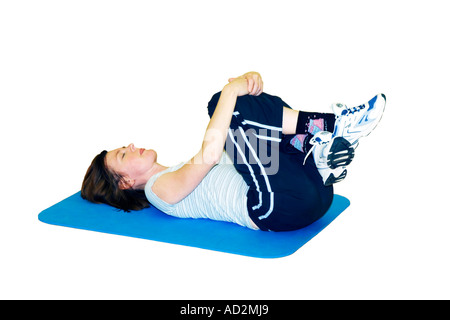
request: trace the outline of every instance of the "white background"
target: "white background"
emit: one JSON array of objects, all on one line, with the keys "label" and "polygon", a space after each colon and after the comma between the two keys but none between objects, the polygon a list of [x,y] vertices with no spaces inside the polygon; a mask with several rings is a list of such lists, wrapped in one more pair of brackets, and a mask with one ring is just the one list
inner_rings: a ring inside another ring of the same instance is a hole
[{"label": "white background", "polygon": [[[421,299],[450,299],[448,175],[449,70],[448,5],[445,1],[234,1],[1,1],[0,6],[0,151],[1,200],[0,219],[0,298],[5,299]],[[326,111],[332,102],[343,102],[351,106],[365,102],[378,92],[387,94],[387,106],[383,119],[373,134],[362,141],[346,180],[335,187],[335,192],[351,199],[351,206],[323,231],[293,255],[278,259],[258,259],[126,237],[47,225],[37,221],[38,213],[79,190],[86,168],[97,153],[134,142],[137,146],[157,149],[161,164],[173,165],[190,158],[199,148],[208,119],[205,107],[212,94],[220,90],[229,78],[251,70],[259,71],[263,76],[266,92],[279,96],[295,109]]]}]

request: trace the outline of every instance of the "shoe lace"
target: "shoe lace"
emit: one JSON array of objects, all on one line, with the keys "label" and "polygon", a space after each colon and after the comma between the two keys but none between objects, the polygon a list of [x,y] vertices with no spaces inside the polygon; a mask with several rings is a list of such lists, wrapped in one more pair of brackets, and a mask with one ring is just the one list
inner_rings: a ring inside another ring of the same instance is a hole
[{"label": "shoe lace", "polygon": [[[330,138],[323,140],[324,139],[323,135],[321,138],[320,136],[321,132],[320,132],[316,134],[309,142],[312,146],[310,150],[307,153],[304,159],[303,164],[304,166],[307,160],[307,159],[310,155],[315,149],[318,145],[322,145],[325,144],[330,143],[331,140]],[[331,135],[331,133],[328,134]],[[319,136],[319,138],[316,137]]]},{"label": "shoe lace", "polygon": [[308,152],[305,157],[303,163],[304,166],[306,162],[306,161],[309,156],[313,151],[316,148],[317,144],[315,141],[312,147]]},{"label": "shoe lace", "polygon": [[353,114],[362,110],[366,108],[365,104],[358,106],[350,108],[349,108],[346,106],[345,105],[346,110],[344,110],[348,112],[344,113],[343,111],[343,115],[346,115],[348,113]]}]

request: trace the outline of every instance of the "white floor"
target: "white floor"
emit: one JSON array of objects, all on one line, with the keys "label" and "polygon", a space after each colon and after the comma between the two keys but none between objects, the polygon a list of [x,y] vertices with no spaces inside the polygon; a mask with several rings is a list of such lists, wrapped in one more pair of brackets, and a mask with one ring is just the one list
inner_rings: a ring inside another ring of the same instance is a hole
[{"label": "white floor", "polygon": [[[449,299],[450,271],[450,211],[446,203],[449,197],[448,143],[450,70],[448,36],[449,26],[445,1],[322,1],[228,1],[220,3],[194,0],[169,2],[53,1],[1,2],[0,7],[0,134],[1,140],[0,299],[117,299]],[[364,102],[380,91],[386,94],[388,103],[383,119],[373,134],[361,143],[346,180],[335,187],[336,192],[349,198],[352,205],[319,235],[290,257],[271,260],[257,259],[162,243],[47,225],[36,220],[39,212],[79,190],[84,173],[94,155],[104,149],[111,149],[133,142],[138,146],[157,149],[161,164],[173,165],[189,158],[199,149],[207,121],[206,106],[211,95],[222,88],[228,78],[252,70],[260,71],[264,79],[266,92],[280,96],[296,109],[326,111],[331,102],[339,101],[354,105]]]}]

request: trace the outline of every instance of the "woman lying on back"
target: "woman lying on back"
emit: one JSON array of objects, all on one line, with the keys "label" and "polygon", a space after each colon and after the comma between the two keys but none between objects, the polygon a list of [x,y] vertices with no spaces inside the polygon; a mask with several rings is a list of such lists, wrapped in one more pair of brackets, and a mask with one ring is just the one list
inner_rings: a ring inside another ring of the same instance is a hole
[{"label": "woman lying on back", "polygon": [[363,105],[351,108],[341,104],[332,104],[332,113],[314,113],[294,110],[278,97],[263,93],[263,80],[258,72],[249,72],[239,77],[230,79],[221,92],[215,94],[208,104],[209,122],[200,150],[189,161],[170,167],[158,163],[156,150],[137,148],[133,144],[110,151],[103,151],[95,157],[87,171],[82,186],[82,197],[96,203],[105,203],[125,211],[142,209],[152,204],[166,214],[182,218],[205,218],[232,222],[253,229],[268,231],[285,231],[298,229],[307,226],[323,216],[330,206],[333,198],[333,184],[344,179],[360,138],[369,134],[381,119],[386,100],[384,94],[379,94]]}]

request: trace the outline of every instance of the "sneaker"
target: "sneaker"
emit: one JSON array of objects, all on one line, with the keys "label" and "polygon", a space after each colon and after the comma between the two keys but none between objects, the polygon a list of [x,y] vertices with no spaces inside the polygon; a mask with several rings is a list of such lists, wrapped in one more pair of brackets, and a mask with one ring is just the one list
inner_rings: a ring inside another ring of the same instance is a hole
[{"label": "sneaker", "polygon": [[354,156],[354,148],[351,147],[349,142],[345,138],[339,137],[333,137],[330,132],[323,131],[316,133],[310,141],[313,146],[305,157],[304,164],[308,156],[312,153],[318,171],[322,178],[324,185],[328,186],[341,181],[346,177],[347,173],[346,166],[350,164]]},{"label": "sneaker", "polygon": [[349,108],[346,105],[338,103],[332,105],[333,112],[336,116],[335,128],[333,134],[329,132],[323,131],[316,133],[310,142],[313,146],[307,154],[305,158],[304,163],[310,154],[313,153],[313,157],[317,168],[322,177],[323,181],[326,186],[342,181],[346,177],[347,173],[346,167],[350,164],[354,157],[354,152],[359,143],[359,139],[368,135],[373,131],[381,119],[386,103],[386,98],[384,94],[379,94],[366,103],[357,107]]},{"label": "sneaker", "polygon": [[[345,167],[342,167],[332,170],[330,168],[328,173],[326,169],[319,170],[320,175],[321,174],[325,186],[330,186],[343,180],[344,180],[347,174],[347,170]],[[326,176],[326,181],[325,179]]]},{"label": "sneaker", "polygon": [[331,106],[336,116],[335,129],[334,127],[333,137],[341,137],[347,140],[353,148],[357,147],[360,138],[369,135],[375,128],[381,119],[385,108],[386,100],[386,96],[383,94],[379,94],[366,103],[356,107],[350,108],[343,104],[338,103]]}]

